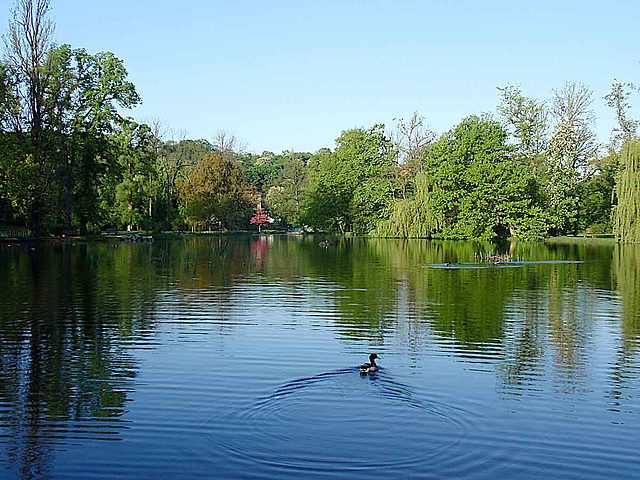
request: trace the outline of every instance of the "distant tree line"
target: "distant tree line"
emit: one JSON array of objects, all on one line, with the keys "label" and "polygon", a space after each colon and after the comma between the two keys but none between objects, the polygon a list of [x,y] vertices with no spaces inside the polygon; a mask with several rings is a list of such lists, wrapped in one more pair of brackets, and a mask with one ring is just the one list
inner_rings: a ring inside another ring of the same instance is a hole
[{"label": "distant tree line", "polygon": [[428,129],[419,113],[398,121],[390,133],[383,125],[342,131],[333,149],[323,148],[314,153],[286,151],[279,154],[265,151],[260,154],[246,153],[233,135],[220,131],[210,140],[192,140],[174,133],[160,119],[138,122],[120,112],[141,103],[122,61],[109,52],[91,54],[80,48],[53,43],[54,26],[47,16],[51,0],[17,0],[5,42],[5,54],[0,67],[0,224],[27,226],[34,236],[77,230],[81,233],[97,232],[105,228],[159,230],[235,230],[258,229],[249,219],[262,206],[274,220],[270,229],[304,228],[309,230],[400,237],[463,239],[495,239],[510,236],[528,239],[579,232],[614,232],[622,240],[639,242],[640,142],[637,137],[638,121],[629,117],[630,99],[636,86],[615,80],[604,102],[616,112],[617,124],[607,147],[597,144],[592,91],[581,83],[567,82],[546,101],[525,96],[517,84],[499,88],[500,103],[495,114],[471,115],[440,136]]}]

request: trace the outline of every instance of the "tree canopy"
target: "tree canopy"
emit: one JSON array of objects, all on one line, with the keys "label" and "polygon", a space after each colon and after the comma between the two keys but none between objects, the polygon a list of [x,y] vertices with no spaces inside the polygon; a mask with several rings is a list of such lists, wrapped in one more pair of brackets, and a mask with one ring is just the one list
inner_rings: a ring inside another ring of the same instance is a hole
[{"label": "tree canopy", "polygon": [[[317,231],[387,236],[459,239],[534,238],[580,232],[612,232],[622,241],[638,241],[635,205],[640,174],[636,166],[638,120],[631,118],[632,95],[638,90],[632,83],[613,80],[610,92],[601,99],[615,113],[616,125],[606,149],[596,141],[593,90],[581,83],[569,80],[545,99],[529,98],[518,85],[499,87],[498,122],[491,114],[471,115],[440,136],[429,129],[427,120],[416,111],[407,119],[399,119],[390,131],[380,124],[343,130],[332,149],[324,147],[314,153],[293,151],[249,153],[237,135],[218,129],[210,139],[190,139],[157,119],[139,121],[127,115],[141,100],[122,60],[110,52],[91,53],[82,48],[54,42],[54,23],[49,19],[50,0],[17,0],[6,37],[0,74],[0,223],[27,227],[35,237],[72,230],[95,233],[105,228],[170,230],[198,229],[245,230],[302,228]],[[274,222],[250,221],[257,206],[266,209]]]}]

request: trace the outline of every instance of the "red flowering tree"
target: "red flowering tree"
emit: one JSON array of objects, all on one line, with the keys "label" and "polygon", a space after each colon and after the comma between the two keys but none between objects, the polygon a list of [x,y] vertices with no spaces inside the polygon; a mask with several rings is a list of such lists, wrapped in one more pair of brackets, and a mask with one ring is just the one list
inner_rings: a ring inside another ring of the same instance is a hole
[{"label": "red flowering tree", "polygon": [[259,206],[256,211],[252,217],[251,216],[250,223],[253,225],[258,225],[259,229],[259,233],[261,231],[261,227],[268,224],[273,222],[273,219],[270,217],[265,209]]}]

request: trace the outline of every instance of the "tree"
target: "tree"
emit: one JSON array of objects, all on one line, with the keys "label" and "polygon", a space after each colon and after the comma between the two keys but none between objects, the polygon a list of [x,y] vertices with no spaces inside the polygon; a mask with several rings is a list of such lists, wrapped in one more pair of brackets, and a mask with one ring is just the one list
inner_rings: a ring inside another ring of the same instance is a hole
[{"label": "tree", "polygon": [[501,92],[501,103],[497,108],[511,134],[516,140],[516,152],[532,170],[537,176],[541,157],[547,148],[548,112],[543,102],[523,96],[519,87],[513,85],[497,89]]},{"label": "tree", "polygon": [[153,183],[154,181],[153,218],[153,227],[163,230],[179,228],[183,223],[179,213],[178,183],[187,179],[189,175],[206,154],[211,153],[213,149],[212,145],[206,140],[187,140],[183,134],[179,141],[167,141],[162,144],[155,159]]},{"label": "tree", "polygon": [[550,152],[552,157],[572,169],[583,170],[591,160],[597,156],[598,146],[595,133],[592,127],[595,121],[595,117],[591,109],[592,97],[592,92],[585,84],[574,82],[566,82],[562,89],[555,90],[551,112],[556,121],[555,130],[550,142]]},{"label": "tree", "polygon": [[431,182],[424,171],[419,171],[415,178],[415,193],[411,198],[395,200],[389,216],[379,222],[375,231],[375,236],[398,238],[431,238],[440,230],[442,218],[435,211],[431,202]]},{"label": "tree", "polygon": [[5,40],[7,58],[6,71],[12,78],[13,93],[19,106],[12,116],[13,124],[18,141],[26,148],[28,145],[30,152],[20,160],[34,166],[32,183],[35,193],[26,206],[28,213],[28,219],[34,235],[39,236],[43,231],[43,220],[47,194],[55,171],[53,159],[47,153],[47,136],[45,130],[45,118],[48,100],[46,89],[50,75],[50,58],[49,53],[53,47],[53,37],[54,25],[47,15],[50,9],[50,0],[18,0],[13,11],[13,18],[9,25],[9,33]]},{"label": "tree", "polygon": [[140,99],[133,84],[126,80],[127,73],[122,61],[110,52],[100,52],[94,55],[87,53],[85,49],[72,49],[70,45],[63,45],[50,52],[51,74],[47,88],[49,93],[50,105],[46,116],[51,146],[56,149],[58,180],[64,192],[64,224],[71,229],[72,215],[82,231],[86,231],[89,220],[100,216],[98,211],[99,199],[97,194],[103,177],[109,169],[115,171],[114,165],[117,161],[118,154],[113,152],[110,136],[120,129],[127,129],[129,121],[121,116],[117,108],[129,108],[139,103]]},{"label": "tree", "polygon": [[546,226],[536,198],[536,183],[532,173],[525,165],[513,161],[510,156],[513,149],[506,144],[507,134],[500,124],[489,117],[470,116],[432,145],[423,161],[425,173],[429,180],[428,204],[433,225],[440,225],[435,237],[455,239],[468,239],[472,238],[489,239],[511,235],[526,237],[538,237],[546,235]]},{"label": "tree", "polygon": [[115,138],[119,171],[119,181],[115,188],[115,210],[117,223],[125,226],[128,232],[145,224],[149,217],[147,207],[151,193],[149,189],[148,177],[153,168],[153,148],[154,138],[149,126],[145,124],[140,124],[131,119],[127,119],[121,122],[120,130]]},{"label": "tree", "polygon": [[262,227],[269,224],[273,222],[273,220],[265,209],[259,206],[256,211],[253,215],[250,220],[250,224],[254,225],[258,225],[259,231],[260,232]]},{"label": "tree", "polygon": [[98,192],[104,175],[115,158],[110,152],[109,136],[122,118],[117,108],[129,108],[140,102],[133,83],[126,81],[127,72],[122,62],[109,52],[90,55],[83,49],[72,49],[68,44],[53,48],[53,23],[47,17],[50,7],[50,0],[17,0],[6,40],[7,62],[4,70],[9,79],[3,85],[10,85],[12,104],[11,113],[7,117],[20,148],[21,157],[9,163],[16,172],[31,171],[30,190],[33,194],[23,199],[23,210],[34,235],[41,235],[45,229],[45,221],[51,224],[65,224],[69,229],[73,223],[85,231],[90,220],[100,217]]},{"label": "tree", "polygon": [[576,233],[578,228],[579,202],[579,185],[580,175],[578,171],[555,159],[548,162],[540,179],[542,201],[544,210],[549,223],[549,228],[553,234],[559,235],[571,232]]},{"label": "tree", "polygon": [[204,156],[186,180],[178,182],[181,207],[187,223],[193,229],[216,226],[227,229],[245,225],[248,218],[248,213],[256,199],[256,190],[245,181],[244,173],[234,161],[217,152]]},{"label": "tree", "polygon": [[262,195],[266,195],[270,187],[274,185],[279,175],[283,168],[283,156],[264,155],[264,151],[262,156],[255,158],[255,156],[245,163],[245,169],[248,182],[255,187]]},{"label": "tree", "polygon": [[276,217],[280,217],[285,224],[290,225],[300,225],[300,216],[301,206],[306,179],[305,164],[297,154],[292,154],[279,175],[274,185],[268,191],[266,198],[266,202],[270,207]]},{"label": "tree", "polygon": [[610,233],[612,229],[612,219],[614,194],[618,167],[618,153],[612,153],[594,162],[594,170],[579,182],[578,217],[578,226],[579,230],[591,233]]},{"label": "tree", "polygon": [[214,134],[213,143],[214,149],[224,156],[236,157],[246,149],[246,143],[238,138],[235,133],[230,132],[223,130],[219,130]]},{"label": "tree", "polygon": [[15,131],[14,116],[19,112],[19,100],[16,95],[16,87],[13,83],[16,79],[10,74],[8,66],[0,61],[0,207],[2,211],[2,218],[5,222],[25,220],[29,218],[30,208],[34,201],[37,193],[32,180],[38,176],[38,166],[35,162],[29,146],[20,141]]},{"label": "tree", "polygon": [[366,130],[361,128],[345,131],[336,141],[336,151],[314,156],[308,166],[310,170],[309,183],[306,191],[304,221],[315,228],[326,230],[352,231],[356,233],[367,233],[373,230],[380,219],[386,216],[394,195],[396,187],[393,177],[393,170],[395,163],[395,152],[391,140],[385,136],[383,125],[376,125]]},{"label": "tree", "polygon": [[394,144],[398,154],[397,158],[398,164],[396,171],[396,177],[399,185],[402,198],[406,199],[412,188],[415,177],[422,167],[421,158],[424,150],[435,140],[436,136],[435,132],[425,127],[423,117],[414,112],[409,120],[399,119],[393,134]]},{"label": "tree", "polygon": [[396,130],[394,136],[395,144],[399,153],[398,158],[398,162],[402,164],[416,162],[419,164],[422,150],[428,145],[436,139],[436,133],[424,126],[424,117],[419,116],[418,112],[414,112],[409,120],[400,119],[397,121]]},{"label": "tree", "polygon": [[636,243],[640,242],[640,204],[638,200],[640,199],[640,139],[633,139],[626,142],[623,147],[621,158],[621,162],[616,189],[618,201],[614,216],[614,232],[618,241]]},{"label": "tree", "polygon": [[617,126],[613,128],[611,136],[611,144],[613,149],[618,149],[623,144],[635,136],[640,122],[634,119],[628,118],[628,111],[630,107],[629,99],[631,95],[632,90],[636,88],[632,83],[624,83],[614,80],[612,85],[611,92],[604,97],[607,106],[615,109],[617,122]]}]

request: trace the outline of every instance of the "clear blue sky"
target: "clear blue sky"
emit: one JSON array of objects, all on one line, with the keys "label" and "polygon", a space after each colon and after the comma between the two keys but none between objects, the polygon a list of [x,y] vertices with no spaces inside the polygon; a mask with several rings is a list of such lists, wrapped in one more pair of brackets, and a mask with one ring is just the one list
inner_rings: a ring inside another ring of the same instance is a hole
[{"label": "clear blue sky", "polygon": [[[211,138],[216,130],[228,130],[247,142],[249,151],[315,150],[332,146],[343,129],[383,123],[392,128],[395,118],[406,118],[417,110],[437,133],[446,131],[468,115],[494,111],[499,101],[496,87],[519,83],[527,96],[549,100],[553,88],[560,88],[565,80],[581,80],[593,89],[599,141],[606,142],[615,117],[602,100],[614,79],[640,84],[640,1],[480,1],[475,0],[425,1],[311,1],[111,0],[103,2],[80,0],[52,0],[57,42],[85,48],[91,53],[110,50],[123,60],[144,102],[130,113],[137,119],[159,117],[176,129],[185,130],[189,138]],[[12,0],[0,6],[0,24],[6,33]],[[640,117],[640,93],[633,96],[635,118]]]}]

